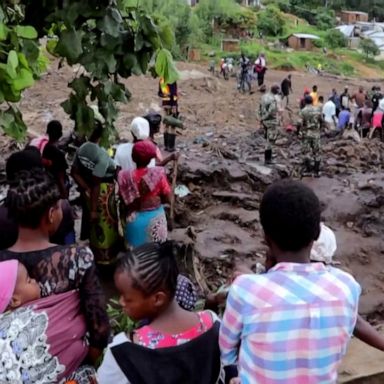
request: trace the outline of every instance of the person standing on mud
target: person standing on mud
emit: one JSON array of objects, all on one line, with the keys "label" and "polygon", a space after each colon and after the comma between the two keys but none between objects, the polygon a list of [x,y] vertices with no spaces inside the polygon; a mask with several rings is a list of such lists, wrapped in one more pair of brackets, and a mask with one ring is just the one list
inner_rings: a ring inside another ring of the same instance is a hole
[{"label": "person standing on mud", "polygon": [[289,102],[289,94],[293,92],[292,89],[292,76],[290,73],[282,82],[281,84],[282,100],[286,99],[286,106],[288,106]]},{"label": "person standing on mud", "polygon": [[[312,105],[313,101],[311,97],[309,96],[305,98],[306,106],[303,110],[300,111],[300,116],[302,120],[302,124],[300,132],[302,147],[303,165],[302,176],[309,176],[313,170],[316,177],[320,177],[320,159],[321,161],[320,153],[321,145],[320,141],[321,121],[322,123],[321,113],[318,108]],[[311,164],[313,159],[313,165]]]},{"label": "person standing on mud", "polygon": [[267,67],[265,55],[264,53],[261,53],[255,62],[254,72],[255,71],[257,75],[258,85],[260,89],[264,84],[264,80],[265,74],[267,70]]},{"label": "person standing on mud", "polygon": [[[164,79],[165,78],[160,78],[159,85],[159,91],[158,95],[162,98],[162,105],[165,115],[166,116],[170,116],[178,120],[179,115],[178,106],[178,96],[177,81],[171,84],[167,84]],[[169,124],[165,125],[164,140],[164,145],[166,150],[173,149],[175,148],[176,132],[175,128]]]},{"label": "person standing on mud", "polygon": [[270,92],[267,93],[262,97],[259,111],[261,123],[265,131],[266,147],[264,157],[265,164],[272,164],[272,146],[275,142],[277,138],[278,134],[278,125],[279,121],[278,116],[279,111],[278,104],[278,100],[279,86],[274,84],[271,88]]}]

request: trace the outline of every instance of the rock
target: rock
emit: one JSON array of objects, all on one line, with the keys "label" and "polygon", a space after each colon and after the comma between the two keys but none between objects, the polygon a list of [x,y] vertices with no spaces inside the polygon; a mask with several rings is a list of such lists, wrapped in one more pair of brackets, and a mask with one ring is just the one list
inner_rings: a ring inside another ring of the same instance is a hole
[{"label": "rock", "polygon": [[272,175],[272,169],[263,165],[253,162],[246,162],[246,164],[254,169],[259,173],[263,175],[268,176]]}]

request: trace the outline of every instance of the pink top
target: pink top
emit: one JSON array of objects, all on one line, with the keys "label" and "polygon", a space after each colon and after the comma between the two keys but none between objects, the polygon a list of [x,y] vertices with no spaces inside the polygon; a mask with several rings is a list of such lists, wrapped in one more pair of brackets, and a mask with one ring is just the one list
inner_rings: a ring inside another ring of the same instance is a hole
[{"label": "pink top", "polygon": [[379,111],[376,111],[373,116],[373,120],[372,123],[373,127],[377,128],[381,128],[382,126],[383,112]]},{"label": "pink top", "polygon": [[211,313],[208,311],[198,312],[199,319],[199,323],[193,327],[183,332],[176,334],[163,333],[153,329],[150,325],[142,327],[135,331],[136,343],[142,346],[153,349],[178,346],[196,338],[210,329],[214,322]]}]

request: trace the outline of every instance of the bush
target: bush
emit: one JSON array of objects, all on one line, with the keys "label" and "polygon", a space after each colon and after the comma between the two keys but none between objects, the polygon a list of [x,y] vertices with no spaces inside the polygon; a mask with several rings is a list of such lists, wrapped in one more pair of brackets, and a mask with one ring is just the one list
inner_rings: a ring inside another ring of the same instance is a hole
[{"label": "bush", "polygon": [[380,51],[378,47],[375,43],[375,42],[369,39],[362,39],[360,42],[360,48],[367,57],[371,56],[373,57],[379,55]]},{"label": "bush", "polygon": [[315,18],[317,27],[322,30],[327,30],[335,27],[336,23],[335,15],[333,11],[329,12],[319,12],[316,16]]},{"label": "bush", "polygon": [[285,25],[285,21],[279,9],[274,6],[268,6],[266,9],[258,13],[257,24],[256,24],[259,31],[263,32],[263,34],[270,36],[277,36],[283,33],[284,25]]},{"label": "bush", "polygon": [[333,49],[338,48],[343,48],[347,46],[347,39],[339,30],[333,29],[327,32],[325,36],[325,42],[328,47]]}]

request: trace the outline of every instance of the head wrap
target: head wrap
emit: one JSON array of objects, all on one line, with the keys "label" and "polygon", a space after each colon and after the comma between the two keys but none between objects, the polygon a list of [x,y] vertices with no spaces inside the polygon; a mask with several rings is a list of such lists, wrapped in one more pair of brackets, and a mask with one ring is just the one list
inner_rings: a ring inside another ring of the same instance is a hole
[{"label": "head wrap", "polygon": [[334,232],[328,227],[321,222],[321,228],[320,235],[317,241],[315,241],[311,251],[310,257],[311,261],[322,262],[326,264],[331,264],[335,251],[336,253],[337,247],[336,238]]},{"label": "head wrap", "polygon": [[192,281],[185,276],[179,274],[177,280],[177,284],[175,296],[177,303],[184,309],[188,311],[194,311],[197,301],[197,294],[196,289]]},{"label": "head wrap", "polygon": [[9,305],[13,295],[15,289],[17,277],[18,267],[18,260],[9,260],[7,261],[0,262],[0,314],[4,312]]},{"label": "head wrap", "polygon": [[132,152],[132,157],[133,161],[137,164],[146,165],[154,158],[156,157],[157,148],[155,144],[152,142],[148,140],[138,141],[133,147]]},{"label": "head wrap", "polygon": [[134,137],[138,140],[145,140],[149,138],[150,130],[149,123],[145,118],[141,117],[138,117],[134,118],[131,124],[131,132]]}]

